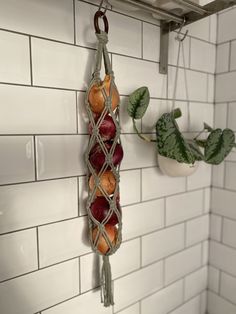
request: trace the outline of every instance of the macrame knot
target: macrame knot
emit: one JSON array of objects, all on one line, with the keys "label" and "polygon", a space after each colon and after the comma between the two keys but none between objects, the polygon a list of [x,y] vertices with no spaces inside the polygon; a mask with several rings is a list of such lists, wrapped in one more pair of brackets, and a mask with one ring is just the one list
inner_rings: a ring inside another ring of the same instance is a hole
[{"label": "macrame knot", "polygon": [[99,43],[104,44],[102,45],[106,45],[108,42],[108,36],[106,32],[102,31],[100,32],[102,33],[96,33],[96,35],[98,39]]}]

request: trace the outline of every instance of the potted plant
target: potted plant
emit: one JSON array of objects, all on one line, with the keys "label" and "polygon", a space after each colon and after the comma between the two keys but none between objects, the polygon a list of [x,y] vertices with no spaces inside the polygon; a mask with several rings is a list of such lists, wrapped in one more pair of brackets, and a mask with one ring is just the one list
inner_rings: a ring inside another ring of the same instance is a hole
[{"label": "potted plant", "polygon": [[[157,146],[158,160],[159,165],[164,174],[171,176],[189,176],[196,170],[199,161],[203,161],[209,164],[216,165],[220,164],[227,156],[231,151],[233,147],[236,147],[235,140],[235,133],[230,129],[214,129],[205,123],[204,124],[204,130],[198,134],[194,139],[186,139],[181,132],[176,121],[182,115],[181,110],[177,108],[168,113],[164,113],[156,122],[156,139],[152,139],[143,134],[141,134],[136,125],[136,120],[141,119],[144,115],[148,107],[150,99],[149,91],[147,87],[141,87],[133,92],[129,97],[127,110],[129,115],[132,119],[134,129],[139,137],[143,140],[150,142],[155,142]],[[205,131],[209,133],[206,139],[199,139],[199,136]]]}]

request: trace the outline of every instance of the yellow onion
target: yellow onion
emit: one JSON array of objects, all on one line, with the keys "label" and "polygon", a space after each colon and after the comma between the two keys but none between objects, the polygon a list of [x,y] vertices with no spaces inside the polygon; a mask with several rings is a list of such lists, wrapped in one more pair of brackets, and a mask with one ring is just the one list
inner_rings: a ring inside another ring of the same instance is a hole
[{"label": "yellow onion", "polygon": [[[110,195],[114,193],[116,185],[116,180],[114,174],[111,172],[113,171],[105,171],[100,177],[100,185],[107,194]],[[93,174],[90,178],[89,182],[89,186],[92,191],[96,183],[95,182]],[[96,191],[96,196],[102,196],[103,194],[99,188],[97,188]]]},{"label": "yellow onion", "polygon": [[[111,79],[110,75],[106,75],[103,82],[102,81],[100,85],[94,84],[91,89],[89,93],[89,98],[88,96],[90,106],[92,111],[97,114],[101,114],[104,109],[105,105],[105,100],[102,91],[103,87],[108,97],[110,94]],[[118,91],[115,86],[112,89],[112,110],[114,111],[118,105],[120,100]]]},{"label": "yellow onion", "polygon": [[[99,252],[103,254],[106,254],[110,249],[109,242],[108,244],[103,234],[100,234],[98,238],[97,244],[96,246]],[[105,226],[105,230],[110,241],[112,245],[112,247],[115,246],[117,237],[117,229],[116,227],[109,224],[106,224]],[[97,234],[99,231],[97,227],[93,228],[92,237],[93,242],[95,242],[97,235]]]}]

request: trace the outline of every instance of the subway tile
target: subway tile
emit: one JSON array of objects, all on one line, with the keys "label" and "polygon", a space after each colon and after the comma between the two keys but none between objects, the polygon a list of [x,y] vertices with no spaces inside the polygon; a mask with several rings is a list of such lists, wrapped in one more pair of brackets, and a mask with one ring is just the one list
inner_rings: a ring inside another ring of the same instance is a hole
[{"label": "subway tile", "polygon": [[[128,95],[141,86],[148,86],[150,93],[151,97],[166,98],[166,75],[160,74],[159,71],[159,64],[153,62],[141,60],[115,55],[113,55],[113,68],[116,78],[116,83],[118,87],[119,91],[122,95]],[[129,84],[126,83],[129,82]]]},{"label": "subway tile", "polygon": [[205,291],[201,293],[200,298],[200,314],[206,314],[207,312],[207,301],[208,303],[207,296],[207,290],[205,290]]},{"label": "subway tile", "polygon": [[213,165],[212,168],[212,183],[214,187],[219,187],[223,188],[224,184],[224,179],[225,167],[225,163],[222,163],[218,165]]},{"label": "subway tile", "polygon": [[40,267],[44,267],[69,259],[74,258],[80,255],[85,254],[91,251],[90,244],[88,237],[88,233],[87,218],[82,217],[75,219],[61,222],[39,227],[38,231],[39,241],[39,255]]},{"label": "subway tile", "polygon": [[236,276],[236,271],[235,267],[236,263],[236,251],[233,249],[225,246],[225,245],[212,241],[210,244],[210,264],[215,267],[227,272],[228,273],[233,275]]},{"label": "subway tile", "polygon": [[112,314],[112,307],[105,307],[99,303],[101,303],[101,297],[100,292],[99,290],[95,290],[84,294],[80,295],[70,300],[64,302],[46,310],[41,313],[44,314],[78,314],[78,308],[81,314],[84,314],[88,313],[105,314]]},{"label": "subway tile", "polygon": [[236,122],[235,124],[236,118],[236,103],[230,103],[228,109],[228,127],[233,130],[236,131]]},{"label": "subway tile", "polygon": [[29,136],[2,136],[0,139],[0,154],[1,158],[0,169],[0,184],[5,184],[31,181],[35,180],[34,157],[33,138]]},{"label": "subway tile", "polygon": [[208,273],[207,266],[204,267],[189,275],[185,278],[185,295],[184,299],[186,300],[190,299],[195,296],[202,292],[202,291],[207,289],[207,283]]},{"label": "subway tile", "polygon": [[122,134],[121,137],[122,145],[124,153],[124,155],[123,159],[121,163],[121,168],[122,170],[126,170],[130,169],[137,168],[156,166],[156,153],[157,155],[156,145],[153,143],[147,142],[141,139],[135,134]]},{"label": "subway tile", "polygon": [[142,314],[165,314],[170,311],[172,310],[181,304],[183,300],[183,281],[179,281],[175,283],[148,297],[141,302],[141,310]]},{"label": "subway tile", "polygon": [[204,240],[206,241],[202,242],[202,265],[205,266],[203,265],[208,265],[209,263],[209,240]]},{"label": "subway tile", "polygon": [[[140,239],[135,239],[130,241],[122,243],[121,246],[114,255],[110,256],[110,260],[112,272],[112,278],[113,280],[121,276],[123,276],[133,271],[138,269],[140,266]],[[93,253],[80,257],[81,282],[81,293],[97,287],[100,285],[100,277],[99,275],[102,264],[102,258]]]},{"label": "subway tile", "polygon": [[227,103],[220,103],[215,105],[214,109],[215,108],[214,112],[215,114],[214,119],[214,123],[216,128],[222,128],[222,129],[227,127]]},{"label": "subway tile", "polygon": [[5,314],[21,313],[28,314],[35,313],[38,311],[56,304],[74,296],[79,293],[79,284],[78,261],[74,260],[62,264],[29,274],[7,282],[1,285],[0,290],[0,297],[1,311]]},{"label": "subway tile", "polygon": [[36,229],[31,229],[20,232],[17,232],[0,236],[0,249],[1,253],[0,258],[0,281],[8,279],[37,269],[38,265],[37,256],[37,250]]},{"label": "subway tile", "polygon": [[203,191],[193,191],[195,192],[190,192],[174,196],[168,197],[166,200],[166,224],[169,225],[178,223],[189,219],[198,216],[202,213],[203,201]]},{"label": "subway tile", "polygon": [[[236,193],[230,191],[213,188],[212,197],[212,213],[213,213],[225,216],[229,218],[236,219],[236,213],[235,209],[236,199]],[[227,206],[225,206],[225,200],[227,200]]]},{"label": "subway tile", "polygon": [[[218,23],[218,15],[216,14],[214,14],[209,17],[210,19],[210,40],[209,38],[210,42],[211,42],[215,44],[217,43],[217,33],[218,27],[217,29]],[[207,0],[208,2],[208,3],[212,1]]]},{"label": "subway tile", "polygon": [[[201,245],[197,245],[197,246],[192,247],[174,255],[166,259],[165,268],[165,284],[169,284],[193,271],[197,269],[201,266]],[[185,265],[185,267],[182,266]]]},{"label": "subway tile", "polygon": [[230,70],[233,71],[231,70],[236,70],[236,41],[232,41],[231,44],[230,60]]},{"label": "subway tile", "polygon": [[[169,36],[170,36],[169,41],[169,54],[168,59],[169,64],[173,65],[177,65],[177,59],[179,46],[179,42],[176,38],[177,34],[176,32],[171,32]],[[179,66],[185,67],[187,68],[189,67],[189,63],[190,45],[190,38],[188,37],[186,37],[184,41],[181,44],[179,60]],[[184,54],[183,52],[184,50]]]},{"label": "subway tile", "polygon": [[78,178],[79,188],[79,212],[80,216],[88,214],[87,213],[86,206],[88,197],[88,193],[87,178],[88,177],[84,176]]},{"label": "subway tile", "polygon": [[[109,34],[108,51],[136,57],[141,57],[141,22],[137,20],[120,14],[115,12],[107,11],[107,17],[109,21]],[[96,37],[93,30],[94,28],[93,22],[94,14],[96,13],[97,7],[81,2],[77,2],[76,7],[76,16],[77,20],[76,25],[76,42],[78,45],[90,47],[94,48],[97,46],[97,42]]]},{"label": "subway tile", "polygon": [[204,191],[204,213],[208,213],[209,215],[211,204],[211,187],[207,187],[209,188],[205,188]]},{"label": "subway tile", "polygon": [[56,135],[54,136],[40,136],[36,137],[37,163],[37,174],[39,180],[52,178],[73,176],[82,175],[86,173],[85,159],[84,155],[85,155],[88,137],[85,135]]},{"label": "subway tile", "polygon": [[134,203],[140,202],[141,195],[140,194],[141,187],[140,170],[131,170],[129,171],[121,171],[120,174],[120,193],[121,205],[123,206],[128,205]]},{"label": "subway tile", "polygon": [[216,76],[215,96],[216,102],[224,102],[235,101],[236,99],[236,91],[234,87],[234,83],[236,79],[236,72],[230,72],[226,73],[217,75]]},{"label": "subway tile", "polygon": [[[142,132],[147,133],[156,133],[156,125],[157,121],[162,115],[163,114],[171,110],[171,104],[169,101],[165,100],[150,99],[149,105],[147,110],[143,118],[142,119]],[[155,135],[152,136],[155,137]]]},{"label": "subway tile", "polygon": [[195,173],[194,172],[191,176],[187,177],[187,184],[188,190],[197,189],[211,186],[211,178],[212,166],[202,161],[200,163],[199,161],[198,167]]},{"label": "subway tile", "polygon": [[144,23],[143,24],[143,58],[149,60],[157,62],[159,62],[160,54],[160,27],[152,24]]},{"label": "subway tile", "polygon": [[74,92],[30,87],[6,85],[1,85],[0,88],[1,106],[0,127],[0,133],[4,134],[14,134],[61,133],[76,133],[76,121],[75,117],[76,113],[76,98]]},{"label": "subway tile", "polygon": [[200,296],[197,296],[197,297],[193,299],[182,305],[182,306],[175,310],[169,313],[170,314],[198,314],[200,310]]},{"label": "subway tile", "polygon": [[219,296],[212,292],[208,291],[208,312],[211,314],[223,314],[221,313],[234,314],[236,311],[236,306]]},{"label": "subway tile", "polygon": [[187,222],[186,233],[186,239],[187,245],[192,245],[196,243],[200,242],[207,239],[209,236],[209,215],[205,215],[198,218],[197,218]]},{"label": "subway tile", "polygon": [[7,29],[29,34],[73,43],[74,39],[73,12],[73,0],[59,0],[44,0],[39,2],[36,0],[31,1],[23,0],[19,3],[15,3],[15,0],[10,0],[2,4],[0,16],[1,20],[1,27]]},{"label": "subway tile", "polygon": [[190,127],[189,131],[196,132],[202,131],[204,127],[204,122],[208,124],[213,127],[214,123],[214,106],[213,104],[193,103],[191,101],[190,106]]},{"label": "subway tile", "polygon": [[139,309],[140,307],[139,303],[137,303],[133,305],[118,313],[121,314],[135,314],[139,313]]},{"label": "subway tile", "polygon": [[184,225],[183,224],[168,228],[167,228],[157,232],[147,235],[142,238],[142,265],[146,265],[158,260],[167,256],[183,249],[184,247]]},{"label": "subway tile", "polygon": [[219,241],[221,240],[222,228],[222,217],[211,214],[210,217],[210,238],[214,240]]},{"label": "subway tile", "polygon": [[192,38],[191,41],[191,51],[190,49],[191,57],[190,68],[197,70],[213,73],[215,72],[215,66],[216,50],[216,46],[213,44],[202,41]]},{"label": "subway tile", "polygon": [[86,108],[85,100],[86,94],[85,92],[78,92],[77,95],[77,107],[78,129],[78,133],[81,134],[88,134],[88,128],[89,120]]},{"label": "subway tile", "polygon": [[223,243],[224,243],[231,246],[236,248],[236,221],[231,220],[227,219],[224,219],[223,222]]},{"label": "subway tile", "polygon": [[[158,290],[163,287],[163,278],[162,274],[163,270],[163,264],[164,263],[160,262],[130,274],[125,277],[115,280],[114,288],[116,295],[115,311],[120,310],[129,305]],[[133,293],[126,293],[131,291]]]},{"label": "subway tile", "polygon": [[0,225],[0,233],[3,233],[30,227],[51,222],[75,217],[78,213],[77,179],[66,179],[64,180],[56,180],[45,182],[30,183],[26,184],[4,186],[0,187],[0,210],[1,214]]},{"label": "subway tile", "polygon": [[216,267],[209,266],[208,269],[208,286],[209,290],[214,291],[212,292],[218,293],[219,291],[219,287],[220,273],[219,269],[215,268]]},{"label": "subway tile", "polygon": [[156,201],[151,201],[130,206],[123,207],[122,211],[123,229],[123,239],[125,240],[140,236],[164,227],[164,200],[154,200]]},{"label": "subway tile", "polygon": [[169,177],[161,173],[161,171],[157,168],[151,168],[147,169],[143,169],[142,172],[142,194],[143,200],[147,200],[160,197],[166,196],[172,194],[183,192],[185,191],[185,179],[184,177],[180,177],[172,178],[174,177]]},{"label": "subway tile", "polygon": [[143,118],[142,119],[142,132],[149,133],[156,133],[156,125],[157,121],[164,113],[169,112],[173,109],[175,108],[179,108],[182,112],[182,116],[177,120],[178,125],[181,131],[187,131],[188,129],[188,106],[187,102],[174,101],[176,102],[172,103],[172,101],[163,100],[151,99],[149,105],[149,106]]},{"label": "subway tile", "polygon": [[231,10],[229,10],[224,12],[218,16],[218,43],[225,42],[236,38],[236,29],[233,27],[232,26],[235,20],[235,9]]},{"label": "subway tile", "polygon": [[[188,94],[190,102],[191,101],[203,101],[203,102],[207,101],[207,74],[190,70],[186,70],[187,86]],[[175,98],[179,100],[187,100],[186,89],[186,84],[185,80],[184,71],[183,69],[179,69],[177,84],[177,89],[176,96]],[[174,94],[175,78],[176,73],[176,68],[172,66],[169,66],[168,85],[168,96],[169,98],[173,98]],[[191,84],[188,83],[191,82]]]},{"label": "subway tile", "polygon": [[221,44],[217,46],[217,51],[216,68],[216,73],[227,72],[229,69],[229,63],[230,49],[230,45],[228,41],[227,43]]},{"label": "subway tile", "polygon": [[[3,82],[22,84],[30,84],[31,79],[30,78],[30,62],[29,41],[29,37],[11,33],[10,32],[0,31],[0,43],[1,47],[0,56],[0,81]],[[3,11],[1,11],[2,16]]]},{"label": "subway tile", "polygon": [[226,162],[225,165],[225,187],[229,189],[234,190],[236,191],[236,183],[235,179],[236,173],[236,163],[230,162]]},{"label": "subway tile", "polygon": [[207,41],[211,40],[210,39],[210,17],[205,17],[207,18],[202,19],[184,27],[182,31],[185,32],[188,28],[188,34],[193,37]]},{"label": "subway tile", "polygon": [[33,85],[73,89],[78,90],[85,90],[87,87],[91,78],[94,51],[83,48],[40,39],[32,38],[32,56],[33,78]]},{"label": "subway tile", "polygon": [[207,101],[211,103],[215,103],[215,75],[213,74],[209,74],[207,75],[208,79],[207,82],[208,86],[207,91],[208,89],[207,95],[208,93],[207,100]]},{"label": "subway tile", "polygon": [[236,289],[236,278],[229,275],[223,272],[222,271],[221,277],[221,281],[220,294],[221,296],[235,304],[236,304],[236,297],[235,293]]}]

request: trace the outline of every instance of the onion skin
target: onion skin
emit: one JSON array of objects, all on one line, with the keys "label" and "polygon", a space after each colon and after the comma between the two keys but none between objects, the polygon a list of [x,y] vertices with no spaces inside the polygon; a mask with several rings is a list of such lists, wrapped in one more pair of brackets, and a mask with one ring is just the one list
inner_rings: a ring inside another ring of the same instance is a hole
[{"label": "onion skin", "polygon": [[[104,88],[107,95],[108,96],[110,96],[110,92],[111,80],[110,75],[106,75],[103,82],[99,85],[96,84],[92,86],[91,90],[90,90],[88,98],[91,109],[94,113],[101,114],[104,109],[105,105],[105,100],[102,93],[102,89]],[[114,111],[118,105],[120,101],[118,90],[117,90],[115,86],[112,90],[112,110]]]},{"label": "onion skin", "polygon": [[[108,237],[112,244],[112,247],[115,246],[117,237],[117,228],[114,226],[107,224],[106,223],[105,228],[106,232]],[[108,244],[106,240],[102,234],[100,234],[97,243],[97,247],[98,251],[104,255],[105,254],[110,250],[110,246]],[[95,242],[98,231],[99,232],[97,227],[93,228],[92,237],[93,242]]]},{"label": "onion skin", "polygon": [[[108,141],[114,138],[116,134],[116,126],[111,116],[107,115],[106,115],[102,121],[99,127],[99,133],[101,137],[104,141]],[[89,127],[89,133],[91,136],[92,132],[92,125],[90,122]],[[96,117],[95,119],[96,123],[97,121],[99,118],[100,117]]]},{"label": "onion skin", "polygon": [[[98,171],[103,167],[106,158],[104,153],[102,149],[98,143],[94,145],[90,153],[89,158],[90,162],[94,168],[95,169]],[[121,145],[120,144],[116,144],[112,160],[113,164],[115,167],[118,166],[123,158],[123,150]],[[109,152],[112,146],[112,142],[104,142],[104,144]],[[109,165],[107,169],[111,169]]]},{"label": "onion skin", "polygon": [[[115,190],[116,184],[116,180],[114,174],[111,172],[113,171],[106,171],[99,177],[100,181],[100,184],[104,191],[109,195],[113,194]],[[95,185],[95,182],[93,174],[90,178],[89,183],[90,190],[93,190]],[[98,188],[96,190],[96,196],[103,196],[103,195],[102,191]]]},{"label": "onion skin", "polygon": [[[105,197],[97,197],[93,203],[91,205],[91,212],[93,216],[98,222],[102,223],[107,216],[109,212],[110,208],[109,203],[106,199]],[[118,218],[115,212],[113,212],[110,218],[107,222],[107,224],[114,226],[114,225],[118,224]],[[119,212],[121,212],[120,207],[120,206],[117,202],[117,208]]]}]

